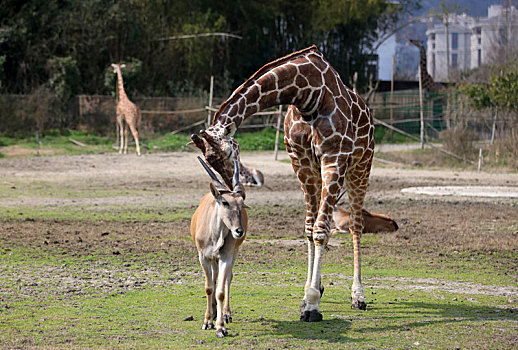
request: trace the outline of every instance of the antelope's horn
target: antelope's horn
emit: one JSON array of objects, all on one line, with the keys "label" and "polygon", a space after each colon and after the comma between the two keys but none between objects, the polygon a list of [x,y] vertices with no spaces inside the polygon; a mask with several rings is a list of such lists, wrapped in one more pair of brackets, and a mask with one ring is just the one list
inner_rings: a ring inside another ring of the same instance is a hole
[{"label": "antelope's horn", "polygon": [[242,189],[239,180],[239,161],[235,160],[234,161],[234,167],[233,186],[233,191],[236,192],[242,192]]},{"label": "antelope's horn", "polygon": [[225,187],[220,181],[216,175],[212,170],[199,155],[198,157],[198,159],[209,175],[214,182],[219,186],[225,188]]}]

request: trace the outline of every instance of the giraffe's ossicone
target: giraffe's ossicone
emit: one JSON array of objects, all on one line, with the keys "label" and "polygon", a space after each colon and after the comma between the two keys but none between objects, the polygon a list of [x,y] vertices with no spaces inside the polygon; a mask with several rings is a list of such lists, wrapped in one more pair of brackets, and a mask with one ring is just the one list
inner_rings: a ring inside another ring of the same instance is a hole
[{"label": "giraffe's ossicone", "polygon": [[352,308],[362,309],[366,306],[360,276],[360,239],[363,227],[362,212],[374,151],[374,124],[370,111],[359,95],[344,85],[339,75],[316,47],[312,46],[276,60],[262,67],[238,88],[233,93],[221,106],[214,116],[212,125],[206,130],[201,131],[201,137],[193,135],[192,140],[203,153],[206,159],[215,170],[219,172],[229,187],[233,181],[233,160],[239,160],[239,146],[232,136],[245,118],[261,110],[277,105],[289,105],[284,124],[285,133],[284,141],[294,169],[303,190],[306,204],[305,234],[308,245],[308,272],[302,306],[301,321],[318,321],[322,319],[319,307],[321,292],[321,269],[324,249],[329,239],[333,208],[342,189],[347,188],[351,212],[350,231],[353,237],[354,263],[354,273],[352,291]]}]

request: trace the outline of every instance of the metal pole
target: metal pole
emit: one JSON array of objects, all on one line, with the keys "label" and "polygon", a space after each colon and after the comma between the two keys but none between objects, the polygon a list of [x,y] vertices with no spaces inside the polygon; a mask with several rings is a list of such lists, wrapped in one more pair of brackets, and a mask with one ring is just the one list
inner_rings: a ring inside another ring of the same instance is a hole
[{"label": "metal pole", "polygon": [[[390,124],[393,125],[393,103],[394,83],[394,73],[395,61],[395,57],[393,54],[392,59],[392,64],[391,79],[391,83],[390,102]],[[393,141],[393,133],[392,129],[389,129],[390,135],[390,139],[392,143]]]},{"label": "metal pole", "polygon": [[421,73],[421,69],[420,65],[418,69],[419,83],[419,93],[420,113],[420,148],[424,150],[424,123],[423,106],[422,85]]},{"label": "metal pole", "polygon": [[[214,76],[211,76],[210,81],[209,100],[208,106],[211,107],[212,107],[213,99],[213,90],[214,80]],[[211,117],[212,117],[211,110],[208,110],[207,123],[207,127],[209,127],[210,126],[212,122]]]},{"label": "metal pole", "polygon": [[39,135],[39,131],[37,131],[36,134],[37,151],[37,156],[41,155],[40,154],[39,150],[40,146]]},{"label": "metal pole", "polygon": [[481,147],[478,153],[478,171],[480,174],[480,170],[482,169],[482,147]]},{"label": "metal pole", "polygon": [[498,109],[496,108],[495,107],[494,112],[492,117],[493,121],[492,119],[491,139],[491,145],[495,144],[494,143],[495,137],[496,124],[496,120],[498,115]]},{"label": "metal pole", "polygon": [[276,137],[275,142],[274,159],[277,160],[278,156],[278,149],[279,141],[280,129],[282,114],[282,105],[280,105],[279,108],[277,122]]}]

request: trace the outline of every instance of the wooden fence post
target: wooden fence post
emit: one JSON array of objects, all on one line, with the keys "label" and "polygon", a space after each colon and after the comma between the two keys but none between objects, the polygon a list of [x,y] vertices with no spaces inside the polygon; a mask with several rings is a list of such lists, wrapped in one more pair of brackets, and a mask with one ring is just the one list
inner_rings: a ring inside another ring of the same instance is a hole
[{"label": "wooden fence post", "polygon": [[[214,76],[211,76],[210,81],[209,100],[208,106],[211,108],[212,108],[213,98],[213,90],[214,80]],[[209,109],[208,108],[207,125],[207,129],[211,124],[212,111]]]},{"label": "wooden fence post", "polygon": [[424,124],[423,103],[423,96],[422,85],[421,72],[421,68],[420,65],[418,69],[419,83],[419,93],[420,113],[420,148],[424,150]]}]

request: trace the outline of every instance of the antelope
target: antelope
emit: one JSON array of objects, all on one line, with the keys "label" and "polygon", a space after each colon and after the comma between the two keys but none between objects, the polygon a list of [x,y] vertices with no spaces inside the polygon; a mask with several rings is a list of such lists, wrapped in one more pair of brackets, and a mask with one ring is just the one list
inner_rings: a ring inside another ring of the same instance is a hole
[{"label": "antelope", "polygon": [[223,338],[229,334],[224,325],[232,322],[231,312],[229,304],[230,286],[233,276],[232,269],[240,246],[245,239],[248,220],[246,209],[247,207],[244,203],[244,193],[239,182],[239,162],[234,162],[235,170],[233,180],[233,189],[224,186],[205,162],[198,156],[199,160],[212,179],[210,190],[201,200],[191,220],[190,232],[198,251],[199,259],[205,278],[205,287],[207,306],[202,330],[214,329],[213,320],[216,319],[216,337]]},{"label": "antelope", "polygon": [[[382,214],[371,213],[364,209],[362,209],[362,215],[364,223],[363,233],[393,232],[398,230],[398,224],[391,218]],[[348,232],[350,221],[350,211],[342,207],[334,206],[333,213],[333,218],[336,228],[332,233],[341,232]],[[339,196],[336,202],[338,202],[345,192],[344,190]]]}]

